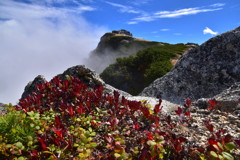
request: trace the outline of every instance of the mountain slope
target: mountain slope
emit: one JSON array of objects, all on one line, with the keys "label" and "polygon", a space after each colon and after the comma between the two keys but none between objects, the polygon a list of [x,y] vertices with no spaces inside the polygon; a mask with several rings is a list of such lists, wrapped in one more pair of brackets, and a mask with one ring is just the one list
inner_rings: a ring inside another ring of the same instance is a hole
[{"label": "mountain slope", "polygon": [[140,95],[157,97],[162,98],[175,103],[182,103],[184,99],[189,98],[196,100],[200,98],[205,98],[212,97],[217,94],[226,89],[235,83],[240,81],[240,27],[212,38],[204,43],[200,46],[192,49],[182,56],[172,71],[171,71],[164,76],[160,78],[155,81],[148,87],[144,89]]},{"label": "mountain slope", "polygon": [[116,63],[113,64],[106,68],[100,75],[103,80],[107,83],[117,88],[125,91],[131,94],[136,95],[140,93],[143,89],[156,79],[164,75],[171,70],[176,60],[182,53],[190,47],[188,45],[180,44],[173,45],[171,44],[163,43],[160,45],[156,46],[139,51],[136,55],[131,56],[123,58],[118,58]]},{"label": "mountain slope", "polygon": [[118,31],[112,31],[111,33],[107,33],[102,36],[98,45],[96,49],[90,53],[90,57],[87,61],[87,66],[89,66],[98,73],[101,73],[105,68],[111,64],[116,62],[116,58],[123,57],[127,57],[131,55],[135,54],[139,51],[149,47],[155,46],[160,44],[162,43],[157,42],[149,41],[142,39],[133,37],[131,33],[125,30],[120,30]]}]

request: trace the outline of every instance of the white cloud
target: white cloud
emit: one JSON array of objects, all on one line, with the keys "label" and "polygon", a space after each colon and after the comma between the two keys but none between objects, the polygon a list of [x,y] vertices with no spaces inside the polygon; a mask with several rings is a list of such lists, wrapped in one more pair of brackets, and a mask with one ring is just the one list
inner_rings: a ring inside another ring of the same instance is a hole
[{"label": "white cloud", "polygon": [[207,34],[216,35],[218,34],[218,32],[214,32],[214,31],[207,27],[203,30],[203,34]]},{"label": "white cloud", "polygon": [[80,13],[91,10],[90,8],[82,8],[77,7],[73,9],[48,7],[41,5],[21,3],[9,0],[7,1],[0,1],[0,74],[0,102],[6,103],[10,102],[15,103],[20,97],[27,83],[32,80],[38,75],[45,75],[48,80],[57,74],[61,73],[69,67],[74,65],[83,64],[88,56],[90,51],[95,48],[101,35],[107,31],[106,28],[93,25],[88,22],[82,17]]},{"label": "white cloud", "polygon": [[221,10],[221,8],[208,9],[192,8],[185,8],[187,9],[183,9],[172,11],[164,11],[156,12],[155,14],[156,18],[173,18],[182,16],[187,15],[191,15],[205,12],[209,12],[214,11]]},{"label": "white cloud", "polygon": [[137,24],[139,22],[133,21],[129,21],[131,22],[127,22],[127,24]]},{"label": "white cloud", "polygon": [[156,19],[154,17],[150,16],[144,16],[136,18],[133,20],[137,21],[141,21],[148,22],[153,21]]},{"label": "white cloud", "polygon": [[219,7],[226,5],[221,3],[217,3],[206,7],[201,7],[187,8],[171,11],[158,11],[152,14],[149,14],[145,13],[138,17],[132,19],[131,22],[136,22],[135,24],[139,23],[140,22],[149,22],[154,21],[158,19],[165,18],[176,18],[189,15],[193,15],[206,12],[211,12],[216,11],[224,9]]},{"label": "white cloud", "polygon": [[130,1],[128,2],[130,3],[138,6],[149,3],[149,2],[153,0],[132,0]]},{"label": "white cloud", "polygon": [[171,29],[164,28],[159,30],[165,32],[170,30]]},{"label": "white cloud", "polygon": [[216,3],[210,6],[214,7],[220,7],[225,6],[225,3]]},{"label": "white cloud", "polygon": [[133,8],[133,7],[120,4],[106,1],[106,3],[112,6],[120,8],[120,12],[125,13],[130,13],[137,14],[142,13],[140,11]]}]

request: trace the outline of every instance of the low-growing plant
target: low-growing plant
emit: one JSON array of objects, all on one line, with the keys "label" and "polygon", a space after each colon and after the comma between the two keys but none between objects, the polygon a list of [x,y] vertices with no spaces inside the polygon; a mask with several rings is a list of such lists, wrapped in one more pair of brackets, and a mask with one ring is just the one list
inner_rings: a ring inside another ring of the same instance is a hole
[{"label": "low-growing plant", "polygon": [[215,132],[210,122],[206,120],[206,127],[212,132],[212,136],[208,141],[209,145],[205,148],[190,148],[184,143],[188,141],[186,137],[181,136],[173,131],[177,126],[182,125],[186,126],[191,123],[191,114],[189,110],[191,102],[188,98],[184,107],[177,107],[176,113],[178,117],[177,121],[172,120],[171,116],[162,114],[161,99],[157,105],[150,107],[145,102],[130,101],[115,91],[113,95],[104,92],[103,86],[92,88],[85,85],[77,77],[66,76],[65,80],[56,77],[50,82],[37,85],[37,91],[32,93],[24,99],[21,99],[15,110],[11,110],[6,114],[1,117],[0,125],[2,126],[0,134],[0,159],[51,159],[56,160],[61,159],[88,160],[98,159],[102,160],[109,159],[125,160],[130,159],[136,160],[140,159],[144,160],[165,159],[177,160],[186,159],[233,159],[232,151],[239,149],[239,140],[234,140],[228,135],[223,135],[226,131],[223,130]]}]

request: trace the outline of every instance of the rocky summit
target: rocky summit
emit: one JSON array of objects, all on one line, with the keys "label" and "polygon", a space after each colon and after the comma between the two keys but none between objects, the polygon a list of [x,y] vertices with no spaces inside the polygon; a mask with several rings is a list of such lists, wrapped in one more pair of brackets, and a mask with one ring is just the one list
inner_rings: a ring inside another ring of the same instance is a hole
[{"label": "rocky summit", "polygon": [[87,66],[89,66],[98,73],[100,73],[109,65],[115,62],[116,58],[123,57],[127,57],[131,55],[135,54],[139,51],[149,47],[158,45],[161,43],[157,42],[154,42],[134,37],[129,31],[125,30],[121,29],[123,30],[115,30],[111,32],[105,33],[101,38],[99,43],[95,50],[92,51],[88,60],[87,61]]},{"label": "rocky summit", "polygon": [[181,104],[185,98],[189,98],[193,100],[197,100],[201,98],[210,98],[222,92],[236,83],[240,81],[240,27],[222,34],[212,38],[201,45],[190,50],[183,55],[173,69],[164,76],[156,80],[146,88],[142,92],[140,95],[158,97],[176,103]]}]

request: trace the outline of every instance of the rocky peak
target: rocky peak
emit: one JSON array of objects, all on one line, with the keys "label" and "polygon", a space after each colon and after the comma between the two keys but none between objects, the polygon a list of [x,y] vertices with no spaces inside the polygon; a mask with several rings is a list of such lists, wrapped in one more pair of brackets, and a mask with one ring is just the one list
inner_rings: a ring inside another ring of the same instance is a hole
[{"label": "rocky peak", "polygon": [[122,29],[117,31],[115,30],[113,30],[112,33],[115,34],[119,34],[132,37],[133,36],[132,33],[129,32],[129,31]]},{"label": "rocky peak", "polygon": [[131,32],[127,31],[128,30],[121,29],[121,30],[109,32],[104,34],[101,38],[95,50],[93,50],[90,54],[90,56],[86,64],[89,67],[99,73],[101,73],[105,68],[111,64],[115,63],[117,58],[123,57],[127,57],[131,55],[135,54],[139,51],[152,46],[157,45],[161,45],[157,42],[147,41],[145,40],[133,37]]},{"label": "rocky peak", "polygon": [[200,98],[209,98],[214,96],[220,93],[224,90],[228,88],[236,82],[240,82],[240,27],[212,38],[201,45],[190,50],[183,55],[173,69],[163,77],[156,80],[148,87],[144,89],[141,95],[146,96],[151,96],[165,99],[172,102],[177,103],[183,103],[183,100],[187,98],[191,98],[192,100],[196,100]]}]

